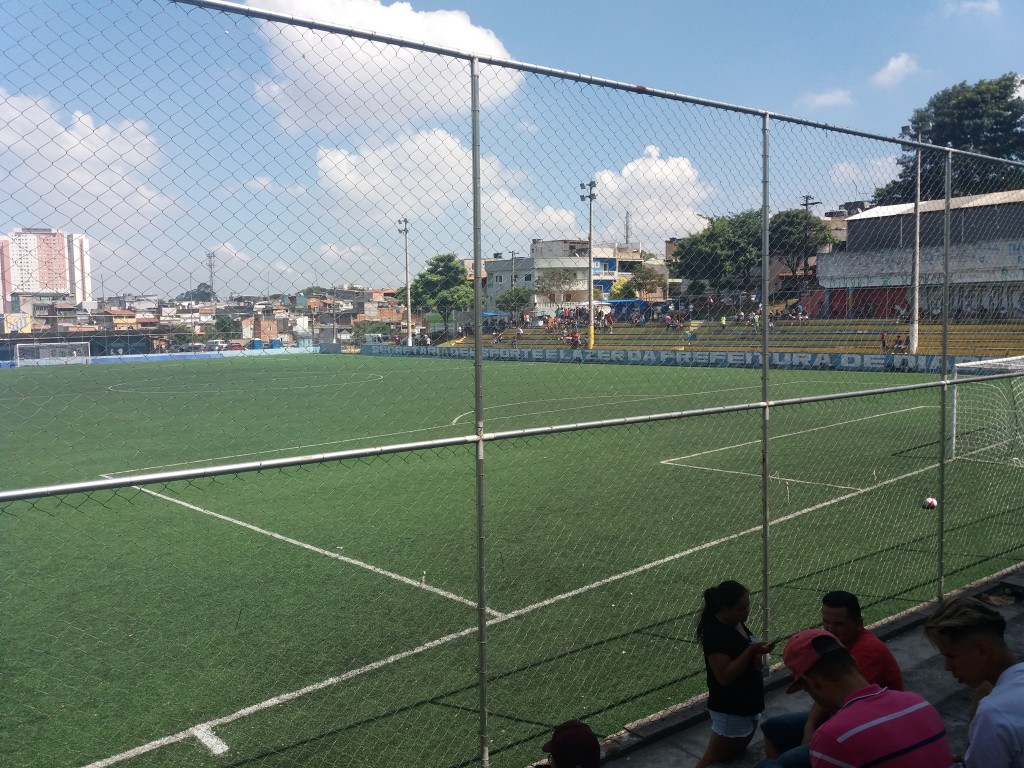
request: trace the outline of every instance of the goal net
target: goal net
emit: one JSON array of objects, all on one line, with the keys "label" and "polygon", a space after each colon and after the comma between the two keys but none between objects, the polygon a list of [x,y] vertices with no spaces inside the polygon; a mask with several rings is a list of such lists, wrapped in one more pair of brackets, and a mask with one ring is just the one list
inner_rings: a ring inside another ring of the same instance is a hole
[{"label": "goal net", "polygon": [[80,364],[89,363],[91,359],[89,342],[64,342],[60,343],[24,344],[15,344],[15,366],[49,365]]},{"label": "goal net", "polygon": [[[952,456],[1023,466],[1024,459],[1024,356],[1012,357],[956,364],[954,368],[950,445]],[[974,381],[961,381],[966,377],[993,377]]]}]

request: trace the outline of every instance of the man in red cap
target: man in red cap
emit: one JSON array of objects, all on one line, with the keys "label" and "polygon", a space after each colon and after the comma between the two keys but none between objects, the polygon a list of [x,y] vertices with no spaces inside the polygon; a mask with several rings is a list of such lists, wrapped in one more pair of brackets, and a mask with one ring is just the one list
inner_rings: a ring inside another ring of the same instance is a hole
[{"label": "man in red cap", "polygon": [[887,768],[932,768],[951,765],[952,759],[945,733],[945,726],[938,712],[920,696],[909,692],[889,690],[876,684],[870,686],[859,671],[856,662],[835,636],[824,630],[810,629],[797,633],[788,641],[783,654],[783,662],[795,679],[788,693],[806,689],[815,702],[837,713],[815,731],[811,745],[811,768],[832,768],[839,766],[883,765]]},{"label": "man in red cap", "polygon": [[590,727],[579,720],[569,720],[556,727],[551,739],[543,745],[542,750],[550,755],[550,762],[554,768],[599,768],[601,752],[599,741]]}]

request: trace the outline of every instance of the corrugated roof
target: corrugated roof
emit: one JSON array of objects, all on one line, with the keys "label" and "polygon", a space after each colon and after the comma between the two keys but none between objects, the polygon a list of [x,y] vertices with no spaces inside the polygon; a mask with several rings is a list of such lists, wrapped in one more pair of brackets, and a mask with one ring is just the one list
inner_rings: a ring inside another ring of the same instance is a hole
[{"label": "corrugated roof", "polygon": [[[1020,189],[969,196],[951,198],[950,203],[951,209],[962,209],[1024,202],[1024,189]],[[914,202],[893,205],[877,206],[866,211],[848,217],[847,221],[854,221],[877,218],[905,215],[912,215],[914,211]],[[940,211],[945,209],[945,199],[938,200],[922,200],[920,204],[921,213]]]}]

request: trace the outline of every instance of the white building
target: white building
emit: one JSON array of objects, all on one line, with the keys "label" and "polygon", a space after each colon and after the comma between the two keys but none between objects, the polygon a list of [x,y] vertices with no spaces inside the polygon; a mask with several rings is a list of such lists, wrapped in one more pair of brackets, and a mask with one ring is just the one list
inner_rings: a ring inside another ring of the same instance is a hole
[{"label": "white building", "polygon": [[47,228],[22,228],[0,238],[0,291],[5,311],[10,311],[11,295],[15,293],[65,293],[76,304],[93,300],[89,238],[81,234],[66,234],[58,230]]},{"label": "white building", "polygon": [[[498,297],[513,288],[527,288],[534,296],[534,305],[527,308],[539,314],[551,314],[559,307],[587,304],[587,271],[590,266],[587,250],[587,240],[536,240],[529,245],[529,256],[501,257],[485,260],[486,280],[484,295],[488,311],[496,311]],[[629,260],[628,249],[608,244],[594,243],[594,287],[606,298],[613,283],[630,271],[620,271],[620,262]],[[561,290],[539,292],[535,286],[537,280],[556,269],[571,270],[571,279]]]},{"label": "white building", "polygon": [[[533,295],[533,306],[529,307],[537,314],[552,314],[557,308],[587,305],[588,271],[590,265],[587,240],[533,240],[528,256],[500,256],[485,260],[486,280],[484,292],[487,311],[497,311],[496,299],[513,288],[527,287]],[[612,285],[621,278],[630,276],[633,267],[643,261],[639,249],[623,245],[595,243],[593,253],[593,284],[603,297],[607,298]],[[535,286],[537,281],[555,270],[565,270],[564,274],[572,276],[561,290],[538,291]]]}]

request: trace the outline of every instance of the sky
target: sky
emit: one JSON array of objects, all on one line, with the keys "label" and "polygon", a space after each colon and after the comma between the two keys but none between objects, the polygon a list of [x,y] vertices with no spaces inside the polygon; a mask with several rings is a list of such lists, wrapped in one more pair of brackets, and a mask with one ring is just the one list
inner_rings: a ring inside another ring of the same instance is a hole
[{"label": "sky", "polygon": [[[215,254],[217,293],[295,292],[311,285],[399,286],[404,280],[404,241],[396,220],[409,219],[409,255],[413,275],[438,252],[473,256],[469,64],[456,59],[159,0],[6,0],[0,7],[0,183],[0,233],[31,225],[87,233],[93,246],[95,292],[177,294],[208,280],[204,256]],[[891,136],[939,89],[1023,70],[1018,33],[1024,26],[1024,4],[1015,0],[867,0],[857,3],[654,0],[614,3],[574,0],[411,0],[251,0],[248,6],[393,37]],[[480,72],[482,245],[484,253],[527,254],[532,239],[586,238],[591,212],[578,183],[597,182],[592,221],[596,241],[637,243],[646,251],[663,252],[664,240],[698,231],[710,218],[759,207],[762,191],[761,118],[487,65]],[[771,134],[772,208],[779,211],[810,200],[818,214],[849,199],[863,199],[895,175],[900,146],[773,121]]]}]

